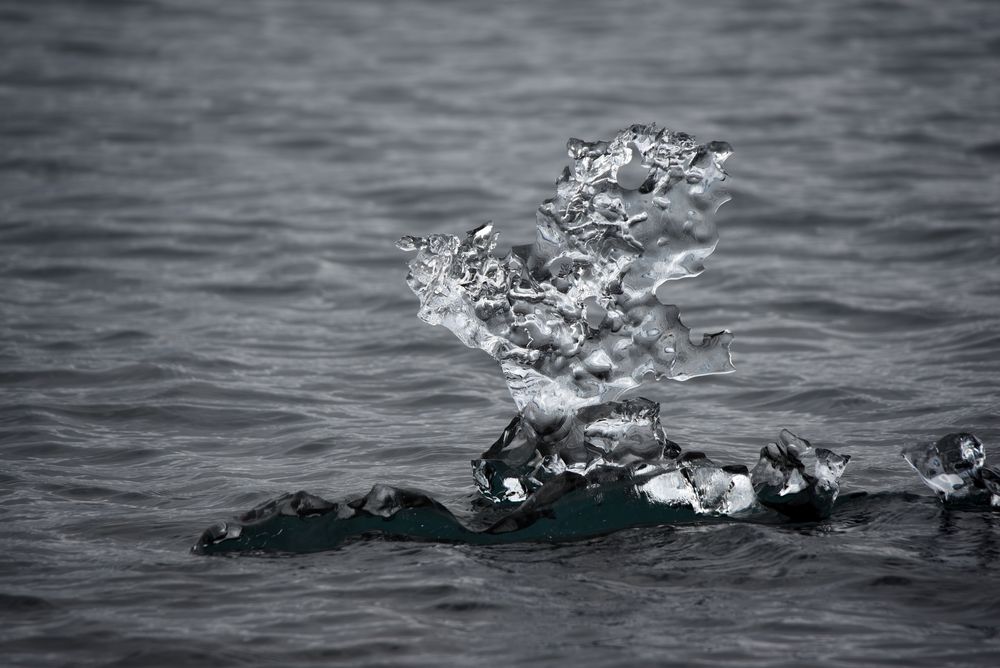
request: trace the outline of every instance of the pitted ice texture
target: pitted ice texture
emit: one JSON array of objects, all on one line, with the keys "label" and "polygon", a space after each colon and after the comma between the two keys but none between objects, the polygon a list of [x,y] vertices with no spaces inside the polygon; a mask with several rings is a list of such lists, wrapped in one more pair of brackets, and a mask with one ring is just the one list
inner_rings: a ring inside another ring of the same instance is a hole
[{"label": "pitted ice texture", "polygon": [[493,255],[498,235],[489,223],[469,232],[464,239],[449,234],[402,238],[397,246],[416,253],[406,280],[421,302],[419,316],[428,323],[447,327],[468,347],[481,348],[498,360],[517,407],[541,437],[548,428],[557,431],[578,408],[618,399],[645,384],[667,378],[677,380],[733,371],[729,350],[732,335],[726,330],[693,343],[676,306],[659,302],[656,289],[668,281],[699,275],[718,241],[713,215],[728,198],[720,190],[730,146],[722,142],[699,144],[689,135],[659,129],[654,125],[633,125],[608,142],[568,141],[568,152],[574,163],[557,179],[555,196],[538,207],[536,243],[515,248],[501,258]]}]

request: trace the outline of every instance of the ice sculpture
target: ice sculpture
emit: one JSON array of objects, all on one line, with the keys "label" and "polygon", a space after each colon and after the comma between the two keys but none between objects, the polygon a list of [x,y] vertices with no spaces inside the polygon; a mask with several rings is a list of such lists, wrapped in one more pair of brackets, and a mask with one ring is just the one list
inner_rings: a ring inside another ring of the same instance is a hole
[{"label": "ice sculpture", "polygon": [[[465,345],[482,349],[499,361],[518,410],[539,439],[562,438],[575,409],[617,399],[647,383],[667,378],[678,380],[733,370],[729,349],[731,334],[725,330],[693,343],[676,307],[659,302],[657,292],[666,282],[701,274],[704,259],[714,251],[718,238],[713,218],[716,211],[728,198],[720,189],[731,147],[723,142],[699,144],[689,135],[661,130],[654,125],[634,125],[608,142],[568,141],[568,151],[575,164],[556,180],[556,195],[538,207],[535,244],[514,248],[502,257],[493,255],[498,235],[488,223],[469,232],[464,239],[450,235],[401,238],[399,248],[418,253],[410,263],[409,284],[420,300],[419,316],[428,323],[448,327]],[[634,189],[622,184],[618,177],[633,167],[641,172]]]},{"label": "ice sculpture", "polygon": [[[497,359],[519,412],[495,443],[471,463],[479,495],[474,518],[464,522],[423,492],[377,484],[368,494],[333,503],[303,492],[284,496],[205,531],[193,549],[201,553],[256,550],[299,552],[333,548],[345,541],[373,534],[420,539],[477,543],[582,538],[628,527],[708,521],[775,511],[801,521],[827,518],[837,498],[839,477],[850,458],[811,446],[786,430],[764,449],[752,472],[744,466],[719,466],[699,452],[685,452],[669,438],[659,420],[659,404],[635,395],[642,389],[665,379],[680,380],[733,371],[729,347],[732,336],[727,330],[693,341],[675,306],[660,301],[670,281],[698,275],[718,240],[713,216],[727,197],[720,187],[731,148],[721,141],[698,145],[691,136],[636,124],[607,142],[568,141],[568,152],[574,163],[556,181],[556,195],[538,208],[536,241],[495,256],[497,236],[489,223],[459,236],[402,237],[397,246],[414,252],[407,281],[420,301],[419,317],[431,324],[447,326],[465,345],[481,349]],[[817,459],[810,473],[801,459],[809,454]]]},{"label": "ice sculpture", "polygon": [[974,435],[967,433],[953,433],[943,437],[933,444],[917,444],[905,448],[902,453],[903,457],[914,469],[926,485],[935,491],[944,502],[990,503],[993,507],[1000,506],[1000,470],[985,465],[985,451],[982,442]]},{"label": "ice sculpture", "polygon": [[[398,244],[402,250],[417,251],[406,280],[420,300],[419,316],[428,323],[448,327],[465,345],[482,349],[499,361],[519,413],[496,443],[472,465],[481,495],[495,503],[521,503],[553,476],[567,470],[584,475],[599,467],[628,467],[662,471],[658,478],[642,484],[659,502],[684,503],[704,513],[734,513],[754,505],[747,474],[721,468],[704,459],[681,457],[679,447],[668,440],[658,418],[659,406],[645,398],[616,401],[662,379],[684,380],[700,375],[733,372],[729,346],[733,336],[726,330],[693,343],[676,306],[659,301],[669,281],[698,275],[719,241],[713,215],[728,198],[719,186],[726,176],[723,165],[733,150],[724,141],[699,144],[690,135],[658,129],[655,125],[633,125],[608,142],[569,141],[567,148],[574,167],[565,169],[556,183],[556,195],[538,207],[535,244],[515,248],[500,258],[494,254],[498,236],[488,223],[469,232],[463,240],[456,236],[404,237]],[[765,448],[752,485],[768,507],[796,517],[828,515],[837,495],[839,478],[848,459],[820,449],[815,475],[806,473],[798,456],[809,450],[808,442],[797,439],[801,452],[788,442]]]}]

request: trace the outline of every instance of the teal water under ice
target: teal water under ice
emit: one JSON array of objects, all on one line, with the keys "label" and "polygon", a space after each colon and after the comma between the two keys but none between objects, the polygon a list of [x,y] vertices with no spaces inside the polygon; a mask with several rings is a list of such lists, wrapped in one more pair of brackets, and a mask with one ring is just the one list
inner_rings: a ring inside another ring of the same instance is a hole
[{"label": "teal water under ice", "polygon": [[[8,665],[522,665],[993,665],[998,649],[1000,516],[975,510],[944,511],[898,454],[903,446],[959,430],[984,440],[988,461],[1000,461],[1000,181],[1000,95],[995,74],[1000,48],[1000,12],[992,2],[699,3],[532,4],[242,2],[227,4],[153,1],[6,3],[0,10],[0,533],[0,654]],[[732,144],[728,202],[718,214],[720,243],[704,274],[671,293],[694,333],[732,330],[735,373],[663,386],[661,417],[671,440],[723,463],[750,463],[782,427],[851,457],[837,513],[820,524],[730,523],[635,529],[577,542],[485,546],[372,540],[317,554],[277,558],[202,558],[187,551],[207,525],[299,488],[336,500],[381,482],[419,488],[458,509],[473,489],[469,463],[496,439],[516,410],[492,360],[417,320],[398,237],[466,231],[490,219],[510,245],[531,242],[535,206],[551,194],[567,136],[600,139],[635,121],[650,121]]]}]

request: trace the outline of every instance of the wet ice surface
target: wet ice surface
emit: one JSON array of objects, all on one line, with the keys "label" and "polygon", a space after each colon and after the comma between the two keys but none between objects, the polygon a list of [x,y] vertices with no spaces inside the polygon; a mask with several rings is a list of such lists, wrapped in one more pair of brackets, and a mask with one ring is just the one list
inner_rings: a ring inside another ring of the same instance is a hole
[{"label": "wet ice surface", "polygon": [[[837,454],[826,448],[813,448],[809,442],[786,430],[781,430],[777,442],[764,446],[757,464],[750,473],[753,489],[760,503],[795,519],[811,519],[829,517],[839,493],[839,481],[851,456]],[[804,459],[813,465],[808,469]]]},{"label": "wet ice surface", "polygon": [[[993,2],[892,4],[636,5],[632,12],[496,3],[473,12],[451,6],[315,4],[299,13],[268,3],[149,3],[16,5],[1,12],[0,380],[4,547],[0,570],[0,650],[9,664],[174,665],[459,665],[501,657],[543,665],[619,665],[639,659],[695,665],[993,665],[997,650],[998,527],[993,513],[946,509],[898,454],[904,446],[969,431],[984,442],[987,466],[997,458],[998,304],[996,10]],[[418,321],[394,241],[404,234],[456,233],[490,218],[512,246],[534,241],[524,221],[550,193],[566,136],[602,137],[634,119],[651,119],[734,145],[722,241],[703,276],[670,287],[694,334],[732,329],[735,374],[688,381],[680,391],[655,396],[671,439],[720,463],[752,463],[780,426],[852,458],[834,517],[816,525],[723,524],[634,530],[569,545],[468,546],[371,542],[293,559],[198,559],[185,551],[209,522],[299,488],[333,499],[387,481],[421,488],[454,507],[470,487],[469,464],[506,426],[516,410],[489,357]]]},{"label": "wet ice surface", "polygon": [[[732,147],[721,141],[699,144],[690,135],[635,123],[606,141],[568,140],[567,151],[574,164],[559,176],[556,195],[538,207],[536,243],[496,256],[497,234],[488,222],[460,237],[452,235],[404,236],[396,246],[417,256],[409,262],[408,284],[419,299],[421,320],[448,328],[468,347],[481,349],[499,361],[518,413],[494,444],[472,463],[480,512],[468,526],[429,494],[379,483],[366,495],[335,503],[304,493],[288,495],[204,531],[192,550],[201,554],[232,552],[307,552],[338,548],[362,536],[491,544],[499,540],[577,540],[631,527],[670,524],[682,516],[705,515],[733,517],[766,507],[797,521],[821,520],[831,516],[839,491],[839,480],[851,457],[816,448],[787,430],[763,450],[751,474],[745,466],[718,466],[700,452],[685,452],[666,437],[657,403],[643,398],[614,401],[666,378],[681,380],[733,371],[727,330],[693,342],[674,305],[664,303],[658,291],[670,281],[698,275],[718,241],[712,216],[726,197],[718,189]],[[815,469],[807,473],[802,460],[807,454],[815,457]]]},{"label": "wet ice surface", "polygon": [[972,504],[1000,506],[1000,473],[996,467],[985,466],[986,456],[983,443],[971,433],[947,434],[933,444],[916,444],[906,447],[902,454],[928,487],[935,491],[944,503],[957,501]]},{"label": "wet ice surface", "polygon": [[571,163],[556,180],[556,193],[538,207],[534,244],[515,247],[501,257],[494,253],[499,235],[488,222],[461,237],[453,235],[405,236],[396,244],[404,251],[416,251],[406,280],[420,301],[420,317],[429,324],[446,326],[467,346],[483,350],[499,361],[516,407],[541,441],[550,432],[564,432],[574,410],[618,399],[665,378],[680,380],[732,371],[729,331],[704,336],[702,342],[691,341],[690,331],[680,320],[677,306],[662,300],[670,282],[699,275],[719,240],[713,215],[728,198],[719,184],[725,179],[724,163],[733,151],[724,141],[701,144],[688,134],[636,123],[607,140],[585,141],[571,137],[566,146]]}]

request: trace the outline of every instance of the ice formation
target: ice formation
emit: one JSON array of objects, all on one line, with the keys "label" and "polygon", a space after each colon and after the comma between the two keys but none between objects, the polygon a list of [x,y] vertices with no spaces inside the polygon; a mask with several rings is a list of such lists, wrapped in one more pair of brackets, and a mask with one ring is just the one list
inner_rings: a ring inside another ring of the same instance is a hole
[{"label": "ice formation", "polygon": [[[644,388],[663,379],[679,380],[733,371],[728,330],[692,341],[677,307],[660,301],[670,281],[698,275],[718,242],[713,216],[727,197],[720,187],[731,148],[722,141],[699,145],[691,136],[636,124],[607,142],[568,141],[568,152],[574,163],[556,181],[556,195],[538,208],[536,241],[496,256],[497,235],[487,223],[464,236],[402,237],[399,248],[414,252],[407,281],[420,301],[419,316],[428,323],[448,327],[465,345],[481,349],[497,359],[519,412],[494,444],[471,464],[478,491],[477,514],[465,523],[431,497],[418,491],[377,484],[368,494],[333,503],[303,492],[279,498],[205,531],[194,549],[202,553],[256,550],[308,551],[332,548],[350,539],[372,534],[421,539],[478,543],[579,538],[629,527],[711,520],[774,510],[792,518],[810,520],[828,517],[837,498],[839,477],[850,458],[817,448],[786,430],[762,450],[756,467],[717,465],[700,452],[685,452],[668,438],[659,418],[659,404],[636,395]],[[803,457],[816,460],[808,471]]]},{"label": "ice formation", "polygon": [[696,453],[685,454],[668,438],[659,420],[659,405],[644,398],[627,398],[651,383],[733,371],[728,330],[693,342],[676,306],[659,301],[669,281],[698,275],[719,241],[713,215],[728,198],[721,188],[731,147],[723,142],[697,143],[692,136],[635,124],[609,141],[570,140],[566,148],[573,163],[556,181],[556,194],[537,209],[535,242],[499,257],[494,254],[498,235],[489,223],[469,232],[464,239],[450,235],[401,238],[399,248],[416,252],[406,281],[420,300],[419,316],[428,323],[448,327],[465,345],[483,350],[498,360],[519,413],[495,444],[473,463],[474,477],[482,497],[494,503],[522,504],[554,477],[568,471],[585,477],[619,467],[636,477],[636,488],[652,502],[687,506],[705,514],[733,514],[756,506],[756,493],[766,506],[795,517],[826,517],[838,493],[838,480],[848,459],[819,449],[814,473],[806,472],[799,456],[811,450],[807,442],[783,431],[781,444],[767,446],[751,478],[744,467],[720,467]]},{"label": "ice formation", "polygon": [[571,447],[561,448],[549,442],[540,443],[533,441],[520,416],[514,419],[493,446],[473,462],[474,479],[482,496],[495,503],[521,503],[555,476],[567,472],[579,475],[589,481],[629,478],[642,497],[653,503],[687,506],[699,513],[730,515],[753,508],[756,504],[747,468],[743,466],[718,466],[698,451],[682,453],[680,446],[668,439],[659,419],[659,405],[647,399],[640,398],[617,402],[610,402],[578,411],[575,422],[582,433],[580,440],[572,439]]},{"label": "ice formation", "polygon": [[[850,459],[849,455],[839,455],[825,448],[812,448],[810,443],[785,429],[780,432],[777,442],[770,443],[761,450],[759,461],[750,474],[754,491],[761,504],[795,518],[825,517],[829,515],[839,493],[839,480]],[[808,471],[803,461],[804,457],[813,459],[812,472]]]},{"label": "ice formation", "polygon": [[[482,349],[499,361],[518,410],[541,437],[560,430],[576,409],[618,399],[645,384],[667,378],[678,380],[733,370],[729,349],[731,334],[725,330],[694,343],[675,306],[659,302],[656,291],[669,281],[698,275],[718,240],[713,214],[728,199],[719,186],[726,176],[723,166],[732,149],[724,141],[698,145],[691,136],[659,129],[654,125],[634,125],[608,142],[568,141],[568,152],[574,163],[556,181],[556,195],[538,208],[535,244],[515,248],[500,258],[493,253],[498,237],[489,223],[470,231],[464,239],[455,236],[403,237],[397,246],[416,253],[407,281],[420,300],[419,316],[428,323],[447,327],[467,346]],[[640,178],[625,186],[618,178],[638,169]]]},{"label": "ice formation", "polygon": [[1000,506],[1000,470],[985,465],[985,451],[982,442],[974,435],[967,433],[953,433],[943,437],[933,444],[917,444],[905,448],[901,454],[916,471],[924,483],[938,494],[943,502],[988,502],[993,506]]}]

